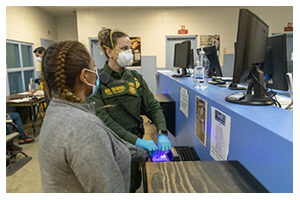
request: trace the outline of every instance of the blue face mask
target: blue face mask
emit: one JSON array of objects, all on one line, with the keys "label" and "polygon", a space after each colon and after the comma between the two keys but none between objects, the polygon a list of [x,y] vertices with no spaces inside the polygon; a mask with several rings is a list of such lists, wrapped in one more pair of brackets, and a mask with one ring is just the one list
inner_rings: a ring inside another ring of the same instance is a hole
[{"label": "blue face mask", "polygon": [[93,87],[93,92],[86,98],[89,98],[95,95],[98,90],[100,85],[100,81],[98,73],[95,71],[91,71],[93,70],[85,69],[88,71],[96,74],[97,78],[96,83],[96,85],[88,83],[86,84]]}]

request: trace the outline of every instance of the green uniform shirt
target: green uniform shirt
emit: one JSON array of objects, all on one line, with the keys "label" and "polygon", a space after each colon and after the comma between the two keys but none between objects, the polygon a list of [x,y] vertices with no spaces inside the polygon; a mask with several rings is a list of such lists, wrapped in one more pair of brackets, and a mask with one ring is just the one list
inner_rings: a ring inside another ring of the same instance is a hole
[{"label": "green uniform shirt", "polygon": [[[124,68],[124,71],[120,74],[111,69],[106,62],[105,66],[100,71],[104,70],[111,78],[110,86],[115,94],[132,113],[138,117],[143,113],[153,122],[158,130],[167,130],[165,119],[162,108],[149,89],[147,84],[141,75],[137,71]],[[138,122],[131,117],[121,106],[117,99],[114,96],[109,88],[100,83],[99,89],[95,95],[87,100],[87,102],[95,102],[97,116],[103,120],[105,124],[119,136],[126,141],[135,144],[138,137],[127,130],[137,128]]]}]

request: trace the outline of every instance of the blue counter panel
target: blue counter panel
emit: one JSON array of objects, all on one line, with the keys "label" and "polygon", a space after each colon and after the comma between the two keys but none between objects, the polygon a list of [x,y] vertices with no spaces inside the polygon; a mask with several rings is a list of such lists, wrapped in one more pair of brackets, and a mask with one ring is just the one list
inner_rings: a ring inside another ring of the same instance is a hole
[{"label": "blue counter panel", "polygon": [[[194,148],[201,160],[206,161],[215,160],[210,156],[211,112],[211,107],[213,106],[231,117],[230,142],[228,160],[237,160],[271,192],[293,192],[293,112],[273,106],[251,106],[234,104],[226,101],[225,97],[235,92],[226,88],[210,85],[208,89],[204,90],[197,90],[193,88],[193,81],[191,77],[181,78],[173,78],[171,75],[175,72],[167,71],[158,71],[158,79],[159,83],[157,93],[166,93],[170,95],[176,103],[176,136],[169,136],[173,146],[191,146]],[[206,147],[202,144],[195,134],[196,96],[208,102],[207,116],[207,136]],[[189,101],[188,118],[179,110],[180,102],[180,87],[184,87],[189,93]]]}]

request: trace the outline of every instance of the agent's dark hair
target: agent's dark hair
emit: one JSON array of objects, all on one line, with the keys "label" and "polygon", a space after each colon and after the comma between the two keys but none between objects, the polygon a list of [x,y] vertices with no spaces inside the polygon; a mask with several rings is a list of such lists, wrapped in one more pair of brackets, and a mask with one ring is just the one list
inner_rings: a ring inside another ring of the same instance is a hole
[{"label": "agent's dark hair", "polygon": [[117,39],[123,37],[128,37],[128,35],[127,34],[120,31],[113,31],[110,29],[103,29],[105,30],[101,30],[98,34],[99,43],[98,44],[100,48],[100,51],[104,52],[107,58],[108,58],[108,56],[105,50],[108,47],[112,49],[113,49],[113,47],[111,41],[110,35],[112,35],[113,46],[114,45],[115,47],[117,43]]},{"label": "agent's dark hair", "polygon": [[37,48],[33,51],[34,53],[39,52],[37,53],[41,54],[45,52],[45,48],[43,47],[39,47]]},{"label": "agent's dark hair", "polygon": [[44,81],[45,88],[50,98],[52,98],[52,93],[57,94],[59,98],[65,99],[72,102],[84,102],[83,100],[74,95],[74,91],[75,79],[80,75],[82,68],[88,68],[91,58],[89,53],[85,46],[81,43],[77,41],[66,41],[62,42],[56,43],[47,48],[42,61],[42,77]]}]

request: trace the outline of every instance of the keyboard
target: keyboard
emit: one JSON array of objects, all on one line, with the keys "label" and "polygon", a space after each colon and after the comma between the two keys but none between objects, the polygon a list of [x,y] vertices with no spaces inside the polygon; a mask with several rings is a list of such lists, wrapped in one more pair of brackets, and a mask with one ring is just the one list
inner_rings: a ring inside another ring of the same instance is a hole
[{"label": "keyboard", "polygon": [[[175,146],[175,149],[179,156],[179,161],[200,161],[200,159],[195,151],[193,147],[183,146]],[[174,158],[173,161],[175,161]]]}]

